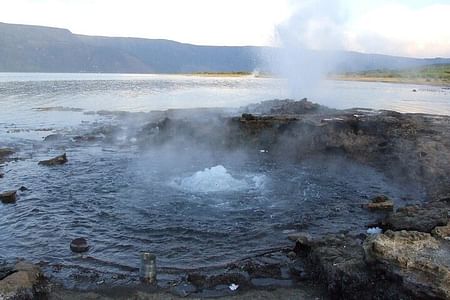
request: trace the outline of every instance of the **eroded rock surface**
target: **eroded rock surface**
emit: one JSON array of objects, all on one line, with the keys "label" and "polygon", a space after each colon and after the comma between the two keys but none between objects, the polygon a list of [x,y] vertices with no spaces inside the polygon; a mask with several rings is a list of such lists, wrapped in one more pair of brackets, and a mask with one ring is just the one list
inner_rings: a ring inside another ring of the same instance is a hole
[{"label": "eroded rock surface", "polygon": [[424,207],[412,206],[408,206],[398,209],[395,213],[391,213],[382,223],[383,228],[399,231],[400,230],[411,230],[429,233],[437,226],[445,226],[448,222],[448,210],[443,206],[437,205],[435,206]]},{"label": "eroded rock surface", "polygon": [[401,278],[400,284],[411,293],[414,297],[426,299],[450,299],[450,246],[448,242],[436,239],[427,233],[412,231],[387,231],[386,233],[377,235],[367,240],[365,246],[367,259],[373,262],[381,269],[387,273]]},{"label": "eroded rock surface", "polygon": [[43,280],[41,271],[38,267],[30,263],[24,261],[20,261],[12,268],[9,267],[5,277],[0,280],[0,299],[10,300],[15,299],[35,299],[41,295],[43,291],[40,286]]},{"label": "eroded rock surface", "polygon": [[434,237],[450,241],[450,223],[445,226],[438,226],[433,229],[432,234]]},{"label": "eroded rock surface", "polygon": [[375,211],[381,210],[379,211],[392,211],[394,207],[394,204],[392,200],[391,200],[387,197],[383,195],[381,195],[373,198],[370,203],[367,204],[367,208],[370,210]]}]

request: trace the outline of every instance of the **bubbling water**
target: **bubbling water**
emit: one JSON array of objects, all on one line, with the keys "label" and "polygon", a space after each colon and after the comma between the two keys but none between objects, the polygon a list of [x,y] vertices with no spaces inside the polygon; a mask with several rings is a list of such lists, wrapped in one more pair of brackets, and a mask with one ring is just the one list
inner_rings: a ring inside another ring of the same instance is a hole
[{"label": "bubbling water", "polygon": [[224,192],[233,192],[254,189],[258,189],[263,187],[265,175],[248,175],[244,176],[240,179],[233,177],[223,165],[218,165],[210,168],[205,168],[204,170],[195,172],[193,175],[182,178],[176,178],[172,181],[172,185],[177,188],[185,191],[197,193]]}]

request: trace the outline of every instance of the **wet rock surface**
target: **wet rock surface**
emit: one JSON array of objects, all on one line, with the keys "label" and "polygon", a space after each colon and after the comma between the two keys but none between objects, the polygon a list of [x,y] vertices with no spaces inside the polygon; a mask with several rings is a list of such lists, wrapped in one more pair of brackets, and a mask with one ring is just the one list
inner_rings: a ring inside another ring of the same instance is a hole
[{"label": "wet rock surface", "polygon": [[16,191],[8,191],[0,193],[0,198],[1,202],[6,204],[15,203],[16,201]]},{"label": "wet rock surface", "polygon": [[447,208],[440,205],[435,205],[426,207],[412,206],[407,206],[399,209],[394,213],[389,214],[386,219],[382,222],[381,226],[386,229],[389,229],[397,231],[402,230],[411,230],[430,233],[436,226],[445,226],[448,222],[448,212]]},{"label": "wet rock surface", "polygon": [[[369,237],[345,231],[341,234],[318,236],[302,233],[289,237],[297,243],[293,249],[288,249],[280,255],[268,255],[228,265],[222,269],[165,272],[168,279],[160,278],[159,287],[181,296],[215,296],[230,293],[229,284],[239,284],[238,292],[260,287],[295,286],[301,283],[314,281],[323,283],[332,298],[347,299],[449,299],[449,266],[448,215],[450,200],[450,117],[355,109],[340,111],[325,108],[304,100],[300,101],[283,100],[266,102],[241,109],[239,116],[198,110],[194,113],[170,111],[154,113],[151,120],[120,141],[125,145],[135,143],[141,147],[160,146],[170,142],[183,146],[187,141],[213,148],[236,149],[242,147],[276,157],[286,157],[296,162],[321,154],[339,155],[373,167],[384,172],[393,180],[423,187],[429,200],[438,199],[425,205],[408,206],[391,213],[395,200],[382,197],[361,199],[374,214],[379,212],[382,217],[379,224],[387,232]],[[106,282],[113,284],[138,284],[137,270],[129,269],[114,277],[108,278],[91,270],[66,273],[92,290]],[[115,126],[102,126],[83,135],[72,136],[72,142],[79,143],[100,141],[113,143],[128,130]],[[51,166],[66,163],[68,158],[64,155],[38,163],[42,165]],[[19,272],[5,268],[0,277],[7,278]],[[64,268],[52,267],[58,272],[65,274]],[[0,150],[0,160],[11,153],[3,155]]]},{"label": "wet rock surface", "polygon": [[45,160],[39,161],[39,165],[49,166],[53,166],[60,165],[67,163],[68,161],[66,154],[65,152],[64,154],[48,160]]},{"label": "wet rock surface", "polygon": [[447,226],[438,226],[433,229],[431,233],[435,238],[442,239],[449,241],[450,241],[450,224],[445,225]]},{"label": "wet rock surface", "polygon": [[401,278],[400,285],[415,297],[423,299],[450,299],[450,244],[446,241],[436,239],[427,233],[412,231],[388,231],[384,234],[381,234],[367,240],[365,246],[367,259],[374,262],[376,267],[393,276]]},{"label": "wet rock surface", "polygon": [[397,288],[396,282],[387,278],[385,274],[380,274],[370,269],[366,262],[364,251],[362,246],[365,236],[355,236],[342,234],[315,238],[300,235],[297,241],[295,249],[301,259],[305,261],[305,269],[311,278],[324,283],[332,299],[409,299],[407,294],[402,290]]},{"label": "wet rock surface", "polygon": [[383,195],[379,196],[377,196],[372,199],[370,203],[367,204],[367,208],[370,210],[375,211],[392,211],[394,208],[394,204],[392,200],[391,200],[387,197]]},{"label": "wet rock surface", "polygon": [[25,261],[18,261],[15,265],[3,266],[0,265],[0,299],[10,300],[11,299],[43,299],[47,291],[41,271],[37,266]]},{"label": "wet rock surface", "polygon": [[70,244],[70,249],[74,252],[78,253],[82,253],[87,251],[89,250],[89,246],[87,240],[84,238],[77,238],[73,240],[72,240]]},{"label": "wet rock surface", "polygon": [[8,157],[15,153],[15,151],[13,149],[9,148],[0,148],[0,163],[2,163],[6,161]]},{"label": "wet rock surface", "polygon": [[[389,230],[384,233],[369,235],[354,235],[348,234],[314,237],[306,233],[292,234],[289,238],[296,242],[294,250],[299,258],[305,261],[305,269],[314,278],[325,283],[332,298],[341,299],[450,299],[450,258],[449,225],[437,226],[446,220],[447,213],[449,206],[432,203],[420,207],[412,206],[401,208],[386,218],[393,221],[398,216],[397,224],[407,224],[410,230],[402,230],[405,226],[399,226],[397,231]],[[433,215],[438,215],[438,218],[433,219]],[[423,232],[413,230],[420,228]]]}]

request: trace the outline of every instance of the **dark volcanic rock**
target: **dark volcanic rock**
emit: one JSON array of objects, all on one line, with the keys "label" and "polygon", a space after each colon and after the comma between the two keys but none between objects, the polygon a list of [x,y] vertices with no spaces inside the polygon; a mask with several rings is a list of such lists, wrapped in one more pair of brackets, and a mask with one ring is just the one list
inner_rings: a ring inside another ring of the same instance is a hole
[{"label": "dark volcanic rock", "polygon": [[436,226],[443,226],[447,225],[448,219],[448,213],[446,208],[437,204],[436,206],[425,207],[411,206],[400,208],[394,213],[389,214],[382,223],[382,227],[385,229],[389,229],[397,231],[402,230],[411,230],[430,233]]},{"label": "dark volcanic rock", "polygon": [[283,115],[304,114],[308,114],[322,112],[329,112],[333,110],[309,101],[305,97],[304,99],[297,101],[289,99],[281,100],[271,100],[265,101],[255,104],[251,104],[246,107],[246,110],[250,113],[254,114],[273,115]]},{"label": "dark volcanic rock", "polygon": [[382,273],[374,272],[366,263],[364,250],[361,238],[348,235],[331,235],[316,239],[306,236],[300,235],[295,248],[301,251],[300,255],[305,257],[305,270],[310,273],[311,277],[326,284],[329,293],[332,299],[410,299],[406,295],[404,291],[396,287],[397,282],[388,278]]},{"label": "dark volcanic rock", "polygon": [[6,204],[7,203],[15,203],[16,201],[16,191],[7,191],[0,194],[0,198],[1,202]]},{"label": "dark volcanic rock", "polygon": [[74,252],[80,253],[85,252],[89,250],[89,246],[86,239],[84,238],[77,238],[73,240],[72,241],[70,244],[70,249]]},{"label": "dark volcanic rock", "polygon": [[361,298],[361,293],[365,294],[365,291],[375,290],[375,283],[371,277],[364,260],[364,253],[359,241],[345,236],[339,237],[330,237],[324,239],[313,246],[307,258],[307,269],[315,274],[315,277],[327,283],[327,287],[330,294],[340,298],[353,299]]},{"label": "dark volcanic rock", "polygon": [[39,162],[38,164],[40,165],[49,166],[61,165],[67,163],[68,161],[67,157],[65,152],[64,154],[48,160],[44,160]]}]

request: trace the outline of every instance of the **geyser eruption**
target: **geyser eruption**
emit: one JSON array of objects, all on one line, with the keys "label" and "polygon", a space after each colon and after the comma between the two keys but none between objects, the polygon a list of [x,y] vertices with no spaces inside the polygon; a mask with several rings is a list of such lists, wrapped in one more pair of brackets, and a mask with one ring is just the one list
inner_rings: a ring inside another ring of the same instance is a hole
[{"label": "geyser eruption", "polygon": [[275,39],[276,49],[267,50],[264,56],[272,73],[283,78],[287,79],[290,96],[294,98],[311,97],[315,90],[327,74],[335,70],[337,63],[337,50],[343,49],[343,27],[344,15],[340,1],[312,0],[299,2],[290,1],[294,12],[288,20],[277,27],[275,31]]}]

